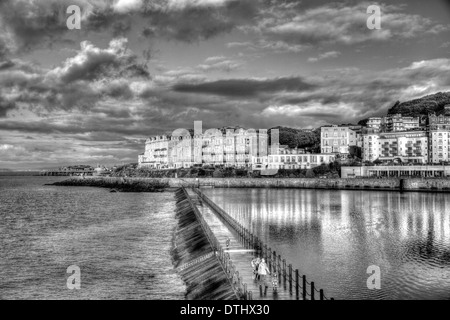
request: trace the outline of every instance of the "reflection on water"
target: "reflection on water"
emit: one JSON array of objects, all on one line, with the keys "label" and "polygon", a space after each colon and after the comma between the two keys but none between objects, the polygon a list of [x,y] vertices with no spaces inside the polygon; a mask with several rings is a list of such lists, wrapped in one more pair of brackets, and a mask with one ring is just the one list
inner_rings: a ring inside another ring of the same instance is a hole
[{"label": "reflection on water", "polygon": [[[205,193],[220,206],[246,226],[266,243],[283,256],[311,280],[325,290],[326,295],[341,299],[450,299],[450,194],[379,192],[276,189],[205,189]],[[368,290],[366,283],[369,276],[366,272],[369,265],[378,265],[381,269],[381,290]]]}]

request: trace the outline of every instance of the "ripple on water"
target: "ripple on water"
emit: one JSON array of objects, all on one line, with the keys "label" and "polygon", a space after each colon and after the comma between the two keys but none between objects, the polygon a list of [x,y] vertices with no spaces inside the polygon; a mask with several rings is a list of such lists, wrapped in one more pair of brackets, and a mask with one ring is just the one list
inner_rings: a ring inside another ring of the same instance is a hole
[{"label": "ripple on water", "polygon": [[[185,287],[181,279],[173,270],[170,253],[172,232],[176,224],[174,213],[175,204],[173,193],[146,194],[142,193],[109,193],[106,189],[41,186],[54,180],[40,177],[34,178],[19,178],[12,181],[0,176],[0,235],[1,243],[0,280],[1,286],[0,295],[6,299],[184,299]],[[81,290],[68,290],[66,286],[67,277],[66,268],[71,265],[78,265],[81,270]]]}]

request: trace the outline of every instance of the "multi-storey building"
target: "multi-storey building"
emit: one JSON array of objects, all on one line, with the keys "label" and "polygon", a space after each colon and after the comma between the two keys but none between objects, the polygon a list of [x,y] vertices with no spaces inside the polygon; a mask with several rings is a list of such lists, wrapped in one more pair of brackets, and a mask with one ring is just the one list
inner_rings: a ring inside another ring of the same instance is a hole
[{"label": "multi-storey building", "polygon": [[367,122],[367,128],[372,129],[375,131],[380,131],[381,127],[382,119],[381,117],[371,117],[373,118],[369,118]]},{"label": "multi-storey building", "polygon": [[429,114],[428,119],[429,145],[429,163],[441,163],[449,161],[450,149],[450,105],[444,106],[444,114],[437,116],[435,113]]},{"label": "multi-storey building", "polygon": [[310,169],[319,166],[323,164],[328,164],[336,160],[336,154],[288,154],[272,155],[274,154],[267,156],[267,160],[262,161],[267,165],[267,169]]},{"label": "multi-storey building", "polygon": [[194,164],[194,143],[193,134],[192,134],[186,130],[181,130],[175,133],[171,136],[169,144],[169,155],[168,164],[169,168],[191,168]]},{"label": "multi-storey building", "polygon": [[377,132],[396,132],[409,131],[414,130],[420,128],[420,117],[405,117],[400,114],[396,114],[394,115],[390,115],[383,117],[377,117],[369,118],[367,123],[367,127]]},{"label": "multi-storey building", "polygon": [[373,161],[377,160],[384,161],[390,161],[399,159],[403,162],[420,163],[428,163],[428,136],[426,132],[422,131],[397,132],[379,133],[369,131],[364,136],[363,159],[365,161]]},{"label": "multi-storey building", "polygon": [[430,130],[429,135],[429,157],[430,155],[429,162],[432,163],[439,163],[448,162],[449,158],[450,150],[450,130],[436,129],[438,130]]},{"label": "multi-storey building", "polygon": [[420,117],[404,117],[400,114],[396,114],[384,118],[384,123],[382,123],[382,132],[395,132],[408,131],[420,128]]},{"label": "multi-storey building", "polygon": [[171,136],[157,136],[149,138],[146,143],[145,153],[139,156],[139,166],[149,167],[155,169],[178,168],[187,168],[197,165],[221,165],[237,167],[249,167],[252,163],[252,157],[263,157],[268,155],[268,137],[267,130],[247,130],[240,128],[236,130],[229,129],[225,130],[212,129],[208,130],[203,134],[193,134],[185,130],[178,130]]},{"label": "multi-storey building", "polygon": [[340,126],[332,125],[334,126],[326,126],[321,128],[321,153],[326,154],[349,154],[352,146],[357,146],[357,136],[356,127]]},{"label": "multi-storey building", "polygon": [[166,135],[162,135],[158,136],[154,136],[147,139],[145,145],[145,150],[144,154],[139,156],[139,166],[143,166],[155,169],[161,169],[168,168],[169,162],[169,144],[171,137]]}]

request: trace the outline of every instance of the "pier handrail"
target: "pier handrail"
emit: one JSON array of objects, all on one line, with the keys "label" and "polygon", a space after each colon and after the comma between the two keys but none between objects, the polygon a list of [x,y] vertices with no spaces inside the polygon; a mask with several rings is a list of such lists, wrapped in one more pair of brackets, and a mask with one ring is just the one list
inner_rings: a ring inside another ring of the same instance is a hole
[{"label": "pier handrail", "polygon": [[[305,274],[300,277],[298,268],[294,270],[295,274],[293,274],[292,264],[287,264],[285,259],[282,259],[281,254],[277,256],[276,251],[273,251],[257,237],[235,219],[228,214],[228,213],[218,206],[198,189],[193,189],[195,193],[219,215],[234,231],[238,233],[240,241],[243,243],[246,248],[253,249],[256,254],[264,258],[268,266],[271,273],[276,272],[278,276],[279,283],[283,282],[284,287],[286,290],[287,282],[289,283],[289,291],[291,295],[295,292],[296,298],[299,299],[301,294],[303,300],[335,300],[332,298],[327,298],[322,289],[318,290],[315,286],[315,282],[307,282]],[[319,299],[316,299],[316,293],[319,293]],[[308,287],[310,288],[308,292]]]},{"label": "pier handrail", "polygon": [[181,187],[189,203],[192,208],[197,219],[202,227],[211,246],[215,252],[217,258],[227,276],[228,279],[237,297],[244,300],[252,300],[252,292],[247,290],[247,285],[242,281],[242,277],[239,276],[239,273],[234,266],[229,254],[225,252],[222,246],[214,234],[195,204],[193,203],[191,198],[184,187]]}]

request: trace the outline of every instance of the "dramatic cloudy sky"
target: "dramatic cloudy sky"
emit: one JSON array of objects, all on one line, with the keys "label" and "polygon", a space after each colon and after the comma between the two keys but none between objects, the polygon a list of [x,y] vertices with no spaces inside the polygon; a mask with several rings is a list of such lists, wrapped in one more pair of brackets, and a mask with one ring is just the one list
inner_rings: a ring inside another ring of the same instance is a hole
[{"label": "dramatic cloudy sky", "polygon": [[[450,91],[450,0],[400,0],[381,2],[302,0],[24,0],[0,0],[0,168],[18,169],[56,167],[66,164],[115,164],[136,162],[146,137],[180,128],[192,128],[195,120],[202,120],[204,128],[238,125],[258,129],[281,125],[302,128],[312,128],[331,123],[347,123],[383,113],[397,100],[402,101],[441,91]],[[81,30],[68,30],[66,8],[74,3],[82,8]],[[367,7],[378,4],[382,10],[381,30],[369,30],[366,25]]]}]

